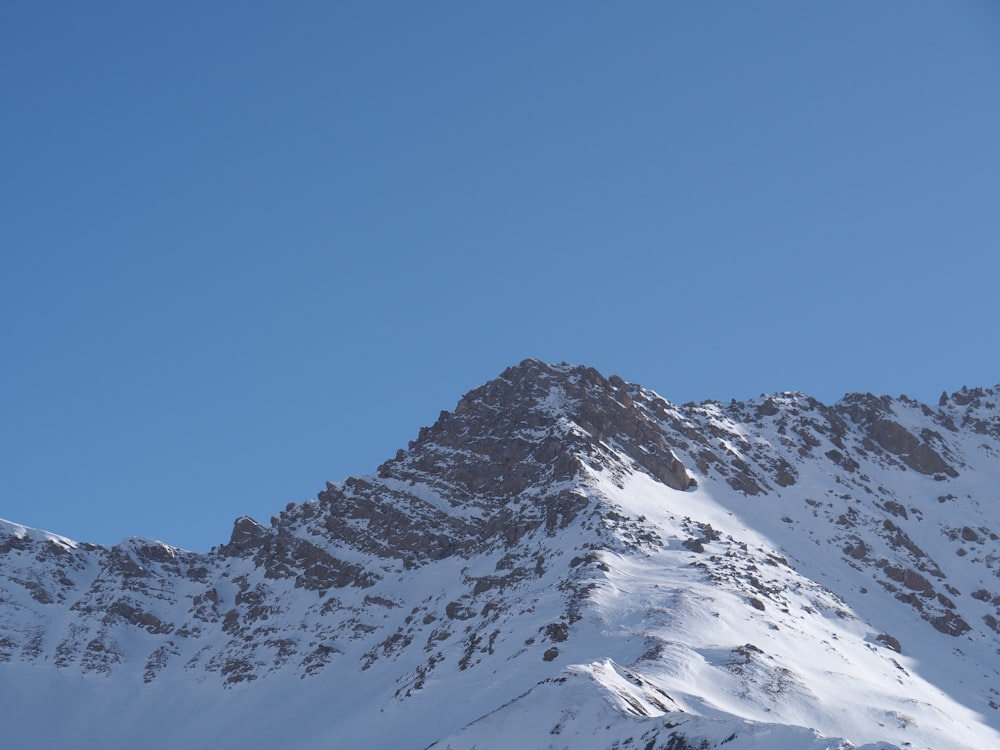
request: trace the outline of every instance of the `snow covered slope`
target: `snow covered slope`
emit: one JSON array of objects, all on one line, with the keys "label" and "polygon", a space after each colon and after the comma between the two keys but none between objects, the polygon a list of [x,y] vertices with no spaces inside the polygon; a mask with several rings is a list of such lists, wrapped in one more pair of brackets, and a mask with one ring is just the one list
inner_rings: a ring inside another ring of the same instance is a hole
[{"label": "snow covered slope", "polygon": [[266,525],[240,517],[229,542],[201,555],[150,540],[129,539],[110,549],[0,522],[0,714],[6,738],[22,748],[192,745],[228,748],[683,748],[830,750],[834,748],[1000,748],[1000,389],[963,390],[930,407],[910,400],[854,394],[829,407],[798,393],[781,393],[749,403],[672,405],[649,391],[587,368],[526,361],[470,393],[373,474],[329,485],[313,502],[289,505]]}]

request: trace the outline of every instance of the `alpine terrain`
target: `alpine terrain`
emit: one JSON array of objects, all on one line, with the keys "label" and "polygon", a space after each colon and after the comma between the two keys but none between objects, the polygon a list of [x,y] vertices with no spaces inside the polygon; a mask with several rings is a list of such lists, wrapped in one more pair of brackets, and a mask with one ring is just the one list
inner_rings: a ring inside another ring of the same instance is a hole
[{"label": "alpine terrain", "polygon": [[227,542],[203,554],[136,537],[107,548],[0,521],[0,714],[4,748],[413,748],[551,748],[641,750],[987,749],[1000,748],[1000,387],[944,393],[933,407],[906,398],[854,393],[829,406],[801,393],[780,393],[744,402],[673,405],[649,390],[587,368],[527,360],[467,395],[374,473],[327,485],[313,501],[289,505],[266,523],[239,517]]}]

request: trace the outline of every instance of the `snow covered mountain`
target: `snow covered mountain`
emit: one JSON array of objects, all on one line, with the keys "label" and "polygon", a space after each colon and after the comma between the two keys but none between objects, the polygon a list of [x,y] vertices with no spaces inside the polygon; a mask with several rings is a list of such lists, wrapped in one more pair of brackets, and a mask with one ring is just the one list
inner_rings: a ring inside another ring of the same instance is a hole
[{"label": "snow covered mountain", "polygon": [[801,393],[781,393],[746,403],[673,405],[648,390],[586,368],[527,361],[470,393],[373,474],[328,485],[313,502],[289,505],[266,525],[240,517],[228,542],[202,555],[134,537],[110,549],[0,521],[0,718],[7,747],[150,748],[586,748],[687,749],[995,748],[1000,739],[1000,388],[961,390],[932,407],[909,400],[854,394],[829,407]]}]

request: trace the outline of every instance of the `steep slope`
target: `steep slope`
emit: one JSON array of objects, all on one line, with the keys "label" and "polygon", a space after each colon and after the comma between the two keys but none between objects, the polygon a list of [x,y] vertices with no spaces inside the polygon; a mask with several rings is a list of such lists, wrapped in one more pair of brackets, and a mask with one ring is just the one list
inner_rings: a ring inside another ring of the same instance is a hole
[{"label": "steep slope", "polygon": [[351,741],[370,747],[613,747],[842,748],[847,740],[879,747],[965,748],[999,746],[1000,552],[997,489],[1000,476],[1000,389],[961,391],[930,407],[908,400],[855,394],[829,407],[799,393],[778,394],[749,403],[672,405],[649,391],[585,368],[526,361],[470,393],[373,474],[330,485],[313,502],[290,505],[266,525],[238,518],[230,542],[202,555],[135,538],[108,549],[5,523],[0,533],[0,714],[21,747],[46,747],[86,735],[93,747],[213,742],[223,747],[335,747]]}]

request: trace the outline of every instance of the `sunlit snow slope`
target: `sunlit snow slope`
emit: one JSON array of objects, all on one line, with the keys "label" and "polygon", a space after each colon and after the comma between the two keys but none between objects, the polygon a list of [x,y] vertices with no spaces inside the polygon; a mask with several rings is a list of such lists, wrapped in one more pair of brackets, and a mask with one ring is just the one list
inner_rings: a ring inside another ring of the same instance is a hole
[{"label": "sunlit snow slope", "polygon": [[472,392],[373,474],[330,485],[313,502],[289,506],[266,525],[238,518],[229,542],[204,555],[132,538],[109,550],[5,522],[0,525],[0,719],[12,748],[110,747],[321,748],[697,748],[819,750],[850,748],[1000,748],[1000,389],[962,390],[931,407],[908,400],[854,394],[829,407],[795,392],[746,403],[673,405],[647,390],[586,368],[528,361]]}]

